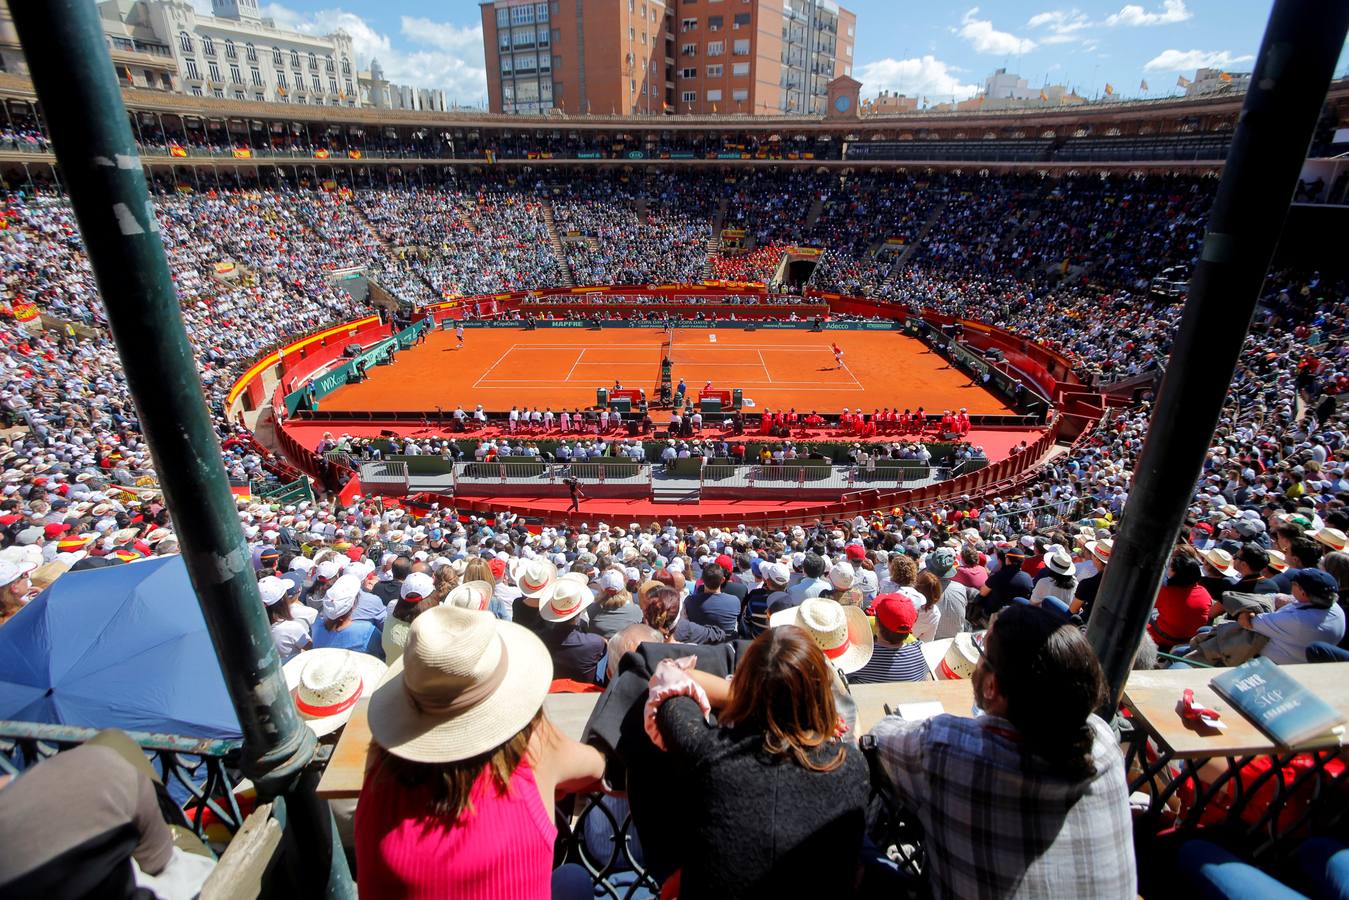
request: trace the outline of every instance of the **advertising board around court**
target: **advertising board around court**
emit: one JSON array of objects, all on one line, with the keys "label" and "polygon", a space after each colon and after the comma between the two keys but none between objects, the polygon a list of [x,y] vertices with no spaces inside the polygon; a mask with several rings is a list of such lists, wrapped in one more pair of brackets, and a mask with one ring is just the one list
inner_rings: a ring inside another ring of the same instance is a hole
[{"label": "advertising board around court", "polygon": [[[673,320],[669,323],[677,329],[704,329],[811,330],[817,326],[811,321],[755,320]],[[660,329],[666,327],[665,321],[607,319],[593,320],[554,320],[541,319],[532,321],[535,328],[592,328],[597,324],[602,328],[635,329]],[[892,321],[823,322],[822,326],[825,330],[840,331],[902,331],[905,323]],[[464,328],[505,328],[526,329],[526,323],[518,320],[462,321]],[[442,327],[449,329],[461,323],[447,319]]]}]

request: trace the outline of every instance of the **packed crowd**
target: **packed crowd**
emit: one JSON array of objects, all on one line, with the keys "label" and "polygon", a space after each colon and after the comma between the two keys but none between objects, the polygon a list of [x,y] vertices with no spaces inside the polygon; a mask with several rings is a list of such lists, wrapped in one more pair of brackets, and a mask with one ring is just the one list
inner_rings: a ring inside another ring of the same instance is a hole
[{"label": "packed crowd", "polygon": [[[548,728],[538,714],[544,690],[618,687],[638,660],[652,752],[678,753],[746,786],[758,783],[763,745],[822,806],[728,809],[713,780],[694,798],[717,824],[663,870],[658,841],[648,844],[650,871],[680,872],[687,889],[754,893],[779,877],[798,887],[857,865],[884,884],[897,874],[844,828],[818,868],[762,850],[796,829],[816,829],[816,815],[859,817],[867,776],[850,739],[833,734],[851,683],[927,678],[934,667],[975,675],[978,702],[1024,743],[987,738],[949,774],[966,782],[991,760],[1033,757],[1053,768],[1015,786],[1035,798],[1046,783],[1094,797],[1045,852],[1027,860],[1013,834],[979,834],[995,854],[962,857],[942,794],[917,776],[934,738],[969,736],[952,716],[917,725],[887,718],[876,730],[882,763],[899,796],[925,813],[934,893],[962,897],[977,885],[1050,884],[1056,866],[1070,874],[1074,893],[1133,896],[1133,869],[1076,862],[1094,847],[1128,845],[1127,793],[1113,735],[1095,718],[1100,674],[1078,630],[1089,619],[1149,422],[1147,402],[1119,408],[1011,496],[966,498],[812,527],[685,529],[650,522],[533,530],[505,515],[481,522],[448,509],[322,498],[277,506],[244,498],[238,510],[277,647],[300,685],[310,669],[406,662],[389,689],[373,692],[370,722],[380,753],[357,812],[356,850],[362,887],[375,894],[398,878],[455,890],[458,864],[426,865],[426,859],[503,859],[470,827],[453,854],[431,853],[421,841],[382,842],[390,827],[430,803],[456,821],[468,796],[487,802],[476,770],[448,797],[428,773],[500,752],[515,753],[501,778],[592,786],[605,763],[593,745],[537,754],[534,768],[518,766],[523,748]],[[1349,434],[1337,404],[1349,381],[1342,280],[1290,269],[1271,273],[1144,647],[1226,664],[1261,655],[1281,664],[1344,657]],[[9,194],[0,239],[5,311],[27,304],[72,326],[41,331],[15,323],[0,329],[0,404],[11,427],[0,445],[0,625],[62,573],[177,552],[177,543],[112,345],[98,330],[103,316],[70,208],[54,196]],[[473,293],[542,284],[559,276],[536,200],[492,186],[455,191],[253,192],[157,197],[160,225],[208,398],[218,412],[230,379],[259,352],[304,329],[357,316],[358,304],[323,278],[335,268],[393,260],[389,247],[425,247],[402,262],[434,291]],[[1188,261],[1197,249],[1209,192],[1200,180],[985,180],[970,194],[949,185],[934,227],[876,297],[984,320],[1059,349],[1086,373],[1106,382],[1157,367],[1165,358],[1178,311],[1139,296],[1155,267]],[[511,683],[510,704],[486,687],[461,706],[499,726],[462,745],[454,715],[422,721],[397,705],[403,686],[432,691],[450,665]],[[229,473],[240,482],[263,478],[280,463],[221,415],[218,422]],[[708,649],[747,639],[734,682],[705,678]],[[551,879],[551,840],[505,848],[534,867],[511,878]],[[572,459],[640,450],[639,445],[588,438],[567,444]],[[1049,637],[1067,649],[1040,668],[1043,686],[1015,678]],[[820,222],[843,222],[845,185],[820,187]],[[787,203],[765,202],[758,235],[772,240],[792,217]],[[497,668],[454,652],[500,640],[511,648]],[[532,456],[539,448],[526,435],[477,448],[501,456]],[[427,784],[428,797],[384,788],[383,773]],[[912,229],[929,207],[895,203],[894,221]],[[792,712],[765,746],[766,714],[785,701]],[[458,455],[449,443],[427,440],[415,452]],[[660,832],[633,804],[634,823],[644,838]],[[738,203],[764,200],[744,184],[728,188]],[[887,452],[919,460],[925,449],[905,444]],[[724,711],[719,727],[700,719],[703,706]],[[698,656],[697,670],[661,658]],[[1051,689],[1064,703],[1036,703]]]}]

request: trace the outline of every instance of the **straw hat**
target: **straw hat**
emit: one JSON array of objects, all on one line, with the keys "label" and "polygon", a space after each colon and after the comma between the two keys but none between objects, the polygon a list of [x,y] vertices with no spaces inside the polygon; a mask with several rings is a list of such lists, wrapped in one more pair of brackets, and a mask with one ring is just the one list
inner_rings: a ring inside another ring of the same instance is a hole
[{"label": "straw hat", "polygon": [[977,665],[986,633],[960,632],[953,638],[942,659],[934,669],[934,676],[940,680],[955,680],[970,679]]},{"label": "straw hat", "polygon": [[794,625],[805,631],[821,649],[832,664],[846,674],[862,668],[871,659],[874,648],[874,637],[865,613],[857,606],[843,606],[830,599],[807,598],[800,606],[781,610],[770,617],[770,627]]},{"label": "straw hat", "polygon": [[1044,567],[1055,573],[1066,576],[1074,573],[1075,567],[1071,556],[1061,548],[1045,555],[1043,559]]},{"label": "straw hat", "polygon": [[372,738],[391,754],[414,762],[443,763],[468,759],[491,751],[521,731],[542,707],[554,673],[551,657],[542,642],[524,627],[450,606],[439,606],[422,614],[412,624],[403,656],[390,667],[383,682],[371,697],[368,715]]},{"label": "straw hat", "polygon": [[595,601],[594,593],[588,585],[576,579],[560,578],[555,583],[549,594],[541,596],[540,615],[545,621],[557,623],[567,621],[578,615]]},{"label": "straw hat", "polygon": [[1281,573],[1285,571],[1289,568],[1286,558],[1283,552],[1274,549],[1266,550],[1269,560],[1269,567],[1275,571]]},{"label": "straw hat", "polygon": [[510,573],[517,586],[526,597],[535,598],[550,592],[558,577],[557,568],[550,561],[541,558],[527,559],[517,557],[510,562]]},{"label": "straw hat", "polygon": [[1239,574],[1232,565],[1233,561],[1232,555],[1226,551],[1217,548],[1202,552],[1202,555],[1209,564],[1221,574],[1227,577],[1233,577]]},{"label": "straw hat", "polygon": [[1339,529],[1328,527],[1323,527],[1312,536],[1318,542],[1334,551],[1344,551],[1349,540],[1346,536],[1345,532]]},{"label": "straw hat", "polygon": [[356,704],[360,699],[371,695],[386,673],[386,664],[369,654],[334,648],[317,648],[302,652],[283,666],[283,674],[301,717],[315,734],[321,737],[339,728],[348,721]]},{"label": "straw hat", "polygon": [[484,611],[488,609],[493,592],[493,586],[484,581],[471,581],[462,583],[454,588],[445,598],[443,605],[453,606],[472,611]]},{"label": "straw hat", "polygon": [[1109,539],[1103,539],[1089,542],[1085,545],[1085,550],[1099,561],[1108,563],[1110,559],[1113,548],[1113,540]]}]

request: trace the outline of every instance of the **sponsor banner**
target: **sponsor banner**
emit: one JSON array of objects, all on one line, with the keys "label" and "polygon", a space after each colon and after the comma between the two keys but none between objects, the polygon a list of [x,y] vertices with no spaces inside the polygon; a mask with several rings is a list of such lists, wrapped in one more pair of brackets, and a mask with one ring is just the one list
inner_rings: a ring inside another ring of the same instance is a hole
[{"label": "sponsor banner", "polygon": [[643,151],[637,150],[631,150],[626,155],[628,159],[645,159],[647,154]]},{"label": "sponsor banner", "polygon": [[867,321],[865,322],[829,322],[824,324],[825,330],[882,330],[886,331],[903,329],[903,323],[892,321]]},{"label": "sponsor banner", "polygon": [[696,158],[695,154],[691,151],[673,151],[668,154],[668,159],[692,159]]},{"label": "sponsor banner", "polygon": [[578,151],[577,156],[578,159],[602,159],[602,154],[597,151]]},{"label": "sponsor banner", "polygon": [[715,155],[715,159],[733,159],[737,160],[740,159],[745,155],[738,152],[720,152]]}]

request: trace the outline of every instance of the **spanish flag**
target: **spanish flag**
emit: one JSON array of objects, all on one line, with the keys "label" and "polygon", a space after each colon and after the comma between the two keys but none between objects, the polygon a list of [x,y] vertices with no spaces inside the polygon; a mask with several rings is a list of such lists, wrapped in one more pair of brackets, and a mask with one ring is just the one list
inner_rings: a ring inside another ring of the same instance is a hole
[{"label": "spanish flag", "polygon": [[1221,72],[1219,76],[1219,80],[1226,82],[1230,82],[1233,80],[1233,76],[1227,72]]},{"label": "spanish flag", "polygon": [[1114,88],[1110,83],[1106,83],[1104,89],[1104,93],[1108,96],[1113,96],[1114,92]]},{"label": "spanish flag", "polygon": [[319,159],[327,159],[331,156],[329,150],[323,148],[319,148],[314,152],[314,156]]},{"label": "spanish flag", "polygon": [[362,158],[362,151],[355,149],[349,149],[347,152],[348,157],[354,160],[358,160]]},{"label": "spanish flag", "polygon": [[253,154],[252,150],[249,148],[235,148],[233,151],[233,158],[246,159],[252,158]]},{"label": "spanish flag", "polygon": [[1182,76],[1178,76],[1177,82],[1177,86],[1183,88],[1189,87],[1192,83],[1189,79],[1185,78],[1182,74]]},{"label": "spanish flag", "polygon": [[1039,93],[1039,100],[1043,102],[1047,102],[1049,98],[1046,92],[1042,89]]},{"label": "spanish flag", "polygon": [[172,157],[184,158],[188,156],[188,153],[186,149],[177,143],[170,144],[169,151]]}]

